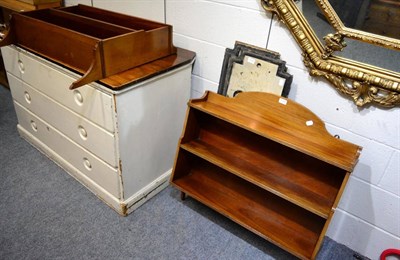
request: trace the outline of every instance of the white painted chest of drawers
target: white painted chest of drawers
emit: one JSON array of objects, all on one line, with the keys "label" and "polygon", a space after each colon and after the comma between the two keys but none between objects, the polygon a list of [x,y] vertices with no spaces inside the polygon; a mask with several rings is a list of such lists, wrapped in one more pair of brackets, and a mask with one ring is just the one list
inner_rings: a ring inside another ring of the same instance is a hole
[{"label": "white painted chest of drawers", "polygon": [[186,104],[190,96],[191,62],[117,91],[98,83],[92,83],[72,91],[67,87],[80,76],[70,71],[20,48],[12,46],[1,48],[18,121],[18,130],[20,135],[53,160],[106,203],[122,215],[128,214],[167,186],[173,164],[177,143],[180,136],[186,109]]}]

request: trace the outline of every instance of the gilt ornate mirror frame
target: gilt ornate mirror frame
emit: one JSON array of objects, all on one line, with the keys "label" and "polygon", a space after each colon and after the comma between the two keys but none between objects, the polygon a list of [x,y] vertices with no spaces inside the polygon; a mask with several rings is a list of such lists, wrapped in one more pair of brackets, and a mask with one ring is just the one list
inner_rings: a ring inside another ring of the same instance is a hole
[{"label": "gilt ornate mirror frame", "polygon": [[265,10],[275,13],[278,17],[288,28],[303,51],[302,55],[305,66],[309,69],[310,75],[323,77],[333,84],[337,90],[346,95],[351,96],[357,106],[363,106],[367,104],[374,104],[385,107],[394,107],[400,105],[400,73],[381,68],[371,65],[332,55],[333,51],[341,51],[346,45],[343,38],[347,37],[383,47],[400,51],[400,40],[390,38],[345,27],[327,0],[316,0],[321,10],[331,24],[335,32],[324,37],[325,45],[323,45],[316,35],[313,29],[296,5],[294,0],[261,0],[262,5]]}]

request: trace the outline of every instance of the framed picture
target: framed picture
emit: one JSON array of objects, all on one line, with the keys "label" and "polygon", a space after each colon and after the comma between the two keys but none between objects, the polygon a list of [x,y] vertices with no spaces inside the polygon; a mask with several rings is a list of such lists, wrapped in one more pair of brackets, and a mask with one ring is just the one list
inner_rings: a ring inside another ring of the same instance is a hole
[{"label": "framed picture", "polygon": [[280,59],[280,54],[276,52],[239,42],[235,42],[234,49],[226,49],[219,84],[218,93],[225,96],[232,97],[241,92],[255,91],[266,92],[286,97],[288,96],[293,77],[287,71],[286,63]]}]

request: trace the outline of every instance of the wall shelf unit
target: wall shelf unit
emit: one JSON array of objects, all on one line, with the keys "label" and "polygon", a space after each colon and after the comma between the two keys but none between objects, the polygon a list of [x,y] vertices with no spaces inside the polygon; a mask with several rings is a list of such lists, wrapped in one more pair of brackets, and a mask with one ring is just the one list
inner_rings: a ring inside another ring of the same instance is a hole
[{"label": "wall shelf unit", "polygon": [[308,109],[288,99],[266,93],[247,92],[241,93],[236,98],[227,98],[208,91],[203,98],[190,101],[185,126],[178,148],[171,183],[182,191],[183,199],[186,194],[203,203],[264,238],[302,259],[312,259],[316,257],[325,233],[349,176],[359,155],[361,147],[333,137],[326,131],[324,123]]}]

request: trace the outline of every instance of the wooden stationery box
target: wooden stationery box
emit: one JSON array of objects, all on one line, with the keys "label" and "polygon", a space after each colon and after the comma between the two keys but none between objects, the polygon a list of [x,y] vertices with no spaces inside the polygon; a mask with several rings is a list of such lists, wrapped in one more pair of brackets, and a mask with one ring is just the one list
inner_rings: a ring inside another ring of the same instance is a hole
[{"label": "wooden stationery box", "polygon": [[70,85],[71,90],[89,83],[124,71],[132,68],[176,53],[176,49],[172,42],[172,27],[168,25],[83,5],[76,6],[57,9],[47,9],[13,14],[10,24],[10,29],[5,38],[1,41],[0,46],[11,44],[17,45],[85,75]]},{"label": "wooden stationery box", "polygon": [[182,191],[182,199],[187,194],[262,237],[302,259],[315,259],[321,243],[349,176],[359,155],[361,147],[333,137],[326,131],[324,123],[309,110],[293,101],[267,93],[247,92],[238,94],[235,98],[228,98],[208,91],[203,98],[190,101],[184,131],[179,143],[171,183]]}]

